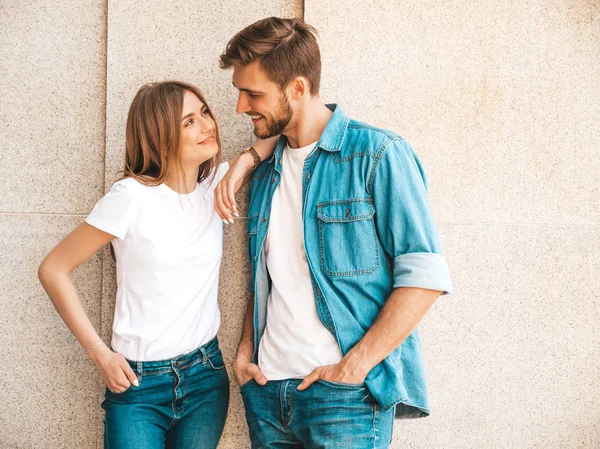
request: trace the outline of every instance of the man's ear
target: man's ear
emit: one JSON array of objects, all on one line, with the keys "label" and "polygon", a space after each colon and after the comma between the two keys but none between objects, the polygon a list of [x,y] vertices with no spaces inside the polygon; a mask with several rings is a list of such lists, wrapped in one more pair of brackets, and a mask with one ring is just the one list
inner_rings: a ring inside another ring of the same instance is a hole
[{"label": "man's ear", "polygon": [[297,100],[308,94],[310,92],[310,88],[308,80],[304,77],[297,77],[290,82],[292,99]]}]

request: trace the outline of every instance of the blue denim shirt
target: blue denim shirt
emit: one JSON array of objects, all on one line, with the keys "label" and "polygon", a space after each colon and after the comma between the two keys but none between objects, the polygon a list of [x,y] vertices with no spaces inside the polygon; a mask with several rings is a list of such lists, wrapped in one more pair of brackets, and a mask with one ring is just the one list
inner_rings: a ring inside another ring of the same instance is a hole
[{"label": "blue denim shirt", "polygon": [[[399,135],[349,119],[338,105],[328,105],[333,113],[318,143],[305,161],[302,180],[303,218],[305,247],[318,318],[334,336],[344,356],[362,338],[373,324],[393,290],[398,287],[415,287],[450,292],[452,288],[447,264],[441,253],[439,238],[429,207],[425,174],[411,147]],[[407,418],[427,416],[429,412],[421,348],[417,332],[415,330],[402,344],[371,370],[364,383],[384,411],[396,405],[396,416]],[[281,178],[281,156],[286,140],[282,135],[272,157],[257,168],[251,184],[248,226],[252,278],[250,288],[255,296],[254,321],[254,358],[256,362],[259,343],[265,329],[270,283],[263,246],[268,230],[272,198]]]}]

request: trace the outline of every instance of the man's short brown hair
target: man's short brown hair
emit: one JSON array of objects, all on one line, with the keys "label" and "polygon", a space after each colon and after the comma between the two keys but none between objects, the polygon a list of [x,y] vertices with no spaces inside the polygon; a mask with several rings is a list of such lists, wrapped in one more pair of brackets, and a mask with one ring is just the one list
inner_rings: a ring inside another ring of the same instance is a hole
[{"label": "man's short brown hair", "polygon": [[320,86],[321,64],[320,51],[316,40],[317,32],[315,28],[305,23],[302,19],[296,18],[289,19],[274,17],[270,17],[256,22],[237,33],[228,43],[225,51],[220,57],[220,68],[227,69],[233,67],[246,66],[253,62],[258,61],[268,77],[278,84],[283,89],[295,78],[299,76],[306,77],[310,84],[310,94],[318,95]]}]

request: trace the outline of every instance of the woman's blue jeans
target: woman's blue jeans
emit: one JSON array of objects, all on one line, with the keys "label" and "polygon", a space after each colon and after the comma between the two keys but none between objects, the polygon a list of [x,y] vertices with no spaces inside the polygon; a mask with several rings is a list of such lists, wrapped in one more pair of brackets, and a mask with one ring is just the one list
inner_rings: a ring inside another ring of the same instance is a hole
[{"label": "woman's blue jeans", "polygon": [[123,393],[116,394],[107,389],[102,406],[105,410],[105,449],[135,448],[140,449],[189,449],[212,449],[216,448],[222,433],[227,414],[229,401],[229,382],[217,338],[188,354],[183,355],[170,360],[146,362],[129,362],[140,383],[138,387],[132,386]]}]

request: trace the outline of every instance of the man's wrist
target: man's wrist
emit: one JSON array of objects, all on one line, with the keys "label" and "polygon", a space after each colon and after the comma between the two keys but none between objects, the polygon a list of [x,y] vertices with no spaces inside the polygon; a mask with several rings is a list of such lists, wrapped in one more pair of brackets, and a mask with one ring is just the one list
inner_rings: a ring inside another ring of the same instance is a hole
[{"label": "man's wrist", "polygon": [[370,357],[360,353],[360,351],[351,351],[344,356],[340,363],[344,371],[353,377],[360,377],[364,379],[368,374],[374,366],[371,361]]},{"label": "man's wrist", "polygon": [[242,364],[252,363],[253,359],[253,346],[252,342],[247,342],[249,343],[242,342],[239,346],[234,360],[234,364],[239,364],[244,363]]}]

